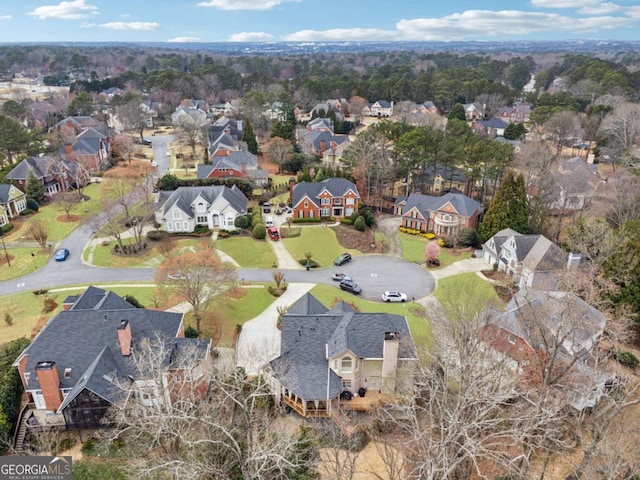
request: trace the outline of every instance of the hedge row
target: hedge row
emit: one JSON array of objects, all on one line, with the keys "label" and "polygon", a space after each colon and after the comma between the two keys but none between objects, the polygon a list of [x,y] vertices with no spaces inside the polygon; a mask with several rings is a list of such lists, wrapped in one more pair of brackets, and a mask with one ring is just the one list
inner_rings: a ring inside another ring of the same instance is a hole
[{"label": "hedge row", "polygon": [[435,234],[431,232],[426,232],[426,233],[419,230],[402,226],[399,229],[400,232],[406,233],[412,235],[416,235],[421,236],[430,240],[437,238]]}]

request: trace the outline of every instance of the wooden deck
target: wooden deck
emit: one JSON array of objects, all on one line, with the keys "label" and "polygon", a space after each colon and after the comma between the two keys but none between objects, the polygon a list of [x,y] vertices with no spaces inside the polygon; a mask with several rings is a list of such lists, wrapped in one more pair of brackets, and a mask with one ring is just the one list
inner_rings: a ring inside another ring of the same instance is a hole
[{"label": "wooden deck", "polygon": [[376,390],[369,390],[364,397],[357,397],[350,400],[342,400],[338,403],[343,410],[360,411],[368,411],[383,403],[392,399],[393,395],[380,393]]}]

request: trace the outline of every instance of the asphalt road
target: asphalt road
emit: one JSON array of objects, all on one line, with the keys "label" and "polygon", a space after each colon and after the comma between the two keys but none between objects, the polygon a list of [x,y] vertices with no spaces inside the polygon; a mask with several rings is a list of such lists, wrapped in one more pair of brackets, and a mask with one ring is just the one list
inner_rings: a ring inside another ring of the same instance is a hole
[{"label": "asphalt road", "polygon": [[[83,262],[81,256],[83,250],[99,227],[95,219],[80,226],[61,242],[51,247],[53,251],[61,247],[69,248],[70,255],[65,262],[56,262],[52,257],[46,265],[33,273],[16,279],[0,282],[0,296],[39,289],[47,289],[72,285],[85,285],[115,282],[153,282],[155,273],[154,268],[107,268],[88,265]],[[287,282],[296,282],[329,284],[338,288],[338,283],[331,280],[332,273],[341,272],[350,276],[363,289],[361,296],[370,300],[379,300],[384,290],[398,290],[407,294],[409,300],[421,298],[429,294],[434,289],[435,281],[431,275],[419,266],[396,257],[380,255],[357,256],[349,263],[340,267],[335,267],[307,270],[293,270],[279,269],[284,273]],[[169,142],[174,138],[170,135],[155,135],[150,137],[154,154],[154,160],[158,163],[157,176],[162,176],[169,170],[169,158],[166,154]],[[273,281],[273,269],[238,269],[238,277],[247,281]]]}]

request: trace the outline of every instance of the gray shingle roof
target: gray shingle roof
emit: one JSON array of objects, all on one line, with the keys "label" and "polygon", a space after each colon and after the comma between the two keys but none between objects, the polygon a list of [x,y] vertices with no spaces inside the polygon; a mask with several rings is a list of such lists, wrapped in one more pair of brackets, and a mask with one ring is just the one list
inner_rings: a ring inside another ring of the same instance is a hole
[{"label": "gray shingle roof", "polygon": [[5,204],[9,202],[9,194],[12,186],[13,185],[1,183],[3,184],[0,184],[0,203],[1,203]]},{"label": "gray shingle roof", "polygon": [[403,210],[405,215],[412,209],[415,208],[422,212],[436,212],[442,209],[449,202],[459,215],[463,217],[471,217],[475,212],[480,210],[480,203],[460,193],[450,192],[442,196],[434,196],[417,194],[411,193],[407,199],[407,203]]},{"label": "gray shingle roof", "polygon": [[323,314],[329,310],[312,295],[309,293],[307,293],[301,297],[301,298],[288,308],[286,315],[312,315]]},{"label": "gray shingle roof", "polygon": [[501,119],[497,117],[492,117],[491,119],[479,122],[484,128],[488,128],[505,129],[508,125]]},{"label": "gray shingle roof", "polygon": [[[79,304],[68,310],[63,310],[50,320],[38,335],[20,356],[28,355],[25,372],[29,374],[28,389],[38,389],[39,385],[35,367],[41,361],[52,361],[56,363],[60,380],[60,387],[73,389],[73,396],[69,395],[61,409],[85,388],[112,402],[117,402],[119,393],[114,389],[109,377],[125,378],[129,375],[138,376],[131,357],[122,355],[118,337],[117,328],[124,319],[129,321],[133,342],[133,350],[145,338],[153,341],[158,337],[169,343],[169,350],[178,355],[183,353],[187,344],[196,347],[200,354],[205,354],[210,345],[210,340],[176,338],[182,323],[183,314],[135,308],[116,295],[91,286],[78,300]],[[65,369],[72,369],[69,377],[64,375]]]},{"label": "gray shingle roof", "polygon": [[351,189],[359,199],[359,195],[356,185],[344,178],[332,177],[319,182],[300,182],[294,186],[293,191],[292,202],[294,206],[306,196],[317,205],[320,205],[319,195],[323,190],[327,190],[333,197],[343,197]]},{"label": "gray shingle roof", "polygon": [[191,205],[198,197],[202,197],[211,205],[220,197],[226,200],[231,208],[240,213],[246,212],[248,201],[245,195],[234,185],[230,188],[223,186],[182,187],[170,192],[160,192],[159,199],[156,210],[162,210],[164,214],[170,209],[176,206],[189,215],[194,215]]},{"label": "gray shingle roof", "polygon": [[26,180],[28,177],[29,170],[32,170],[36,178],[43,178],[49,175],[49,172],[54,161],[53,157],[47,156],[40,157],[28,157],[24,159],[14,168],[7,174],[6,178],[12,180]]},{"label": "gray shingle roof", "polygon": [[[358,313],[342,302],[331,310],[323,313],[315,313],[319,308],[315,299],[308,294],[301,304],[294,304],[282,319],[281,334],[281,355],[269,363],[275,376],[283,386],[305,400],[321,400],[336,397],[342,391],[341,378],[331,370],[326,355],[328,347],[329,357],[341,355],[347,349],[361,358],[382,358],[384,336],[385,332],[398,332],[400,336],[399,359],[416,359],[416,353],[412,338],[405,317],[383,313]],[[297,313],[308,309],[308,314]],[[330,383],[327,388],[327,377]]]}]

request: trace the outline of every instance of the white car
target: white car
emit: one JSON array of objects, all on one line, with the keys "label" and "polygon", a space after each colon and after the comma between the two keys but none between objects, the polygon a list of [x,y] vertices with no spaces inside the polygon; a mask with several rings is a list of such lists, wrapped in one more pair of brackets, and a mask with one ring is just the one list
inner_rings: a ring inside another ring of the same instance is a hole
[{"label": "white car", "polygon": [[271,216],[267,216],[265,221],[265,225],[267,228],[275,226],[274,225],[274,218]]},{"label": "white car", "polygon": [[384,302],[406,302],[407,300],[407,295],[403,293],[396,291],[384,291],[381,297]]}]

